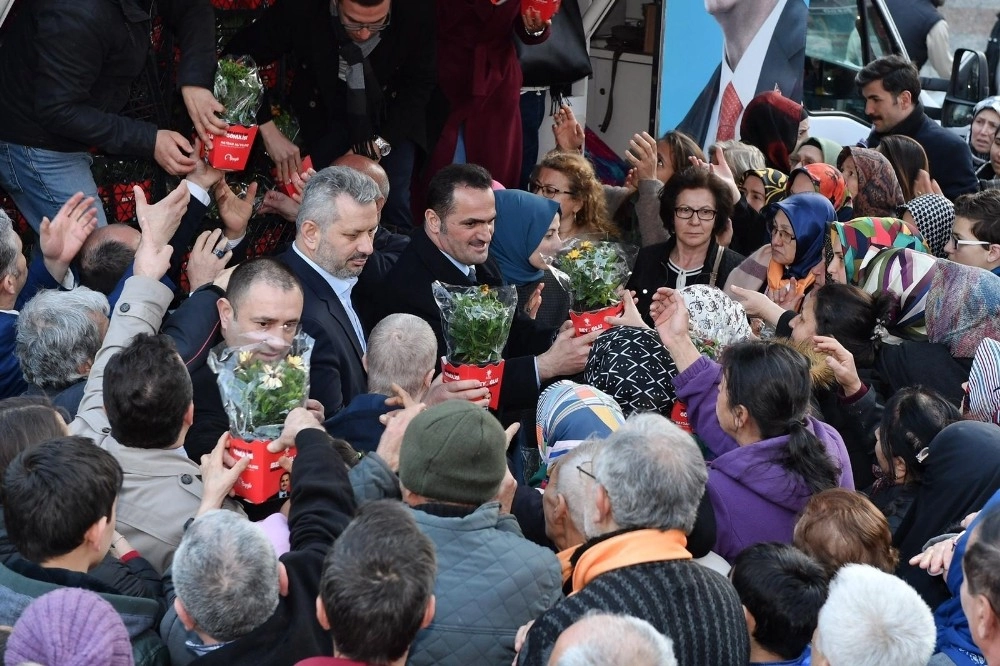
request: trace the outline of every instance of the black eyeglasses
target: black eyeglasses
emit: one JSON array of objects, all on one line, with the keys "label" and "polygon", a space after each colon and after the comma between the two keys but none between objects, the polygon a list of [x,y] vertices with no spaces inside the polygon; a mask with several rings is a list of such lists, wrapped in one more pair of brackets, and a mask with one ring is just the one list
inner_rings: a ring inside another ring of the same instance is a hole
[{"label": "black eyeglasses", "polygon": [[796,240],[796,237],[791,232],[775,226],[773,222],[769,221],[766,226],[767,232],[772,238],[776,236],[784,242],[788,242]]},{"label": "black eyeglasses", "polygon": [[391,13],[391,9],[381,21],[374,23],[356,23],[344,21],[342,15],[339,15],[339,7],[336,12],[341,23],[345,30],[349,32],[358,32],[365,30],[374,33],[380,32],[386,29],[390,25]]},{"label": "black eyeglasses", "polygon": [[583,465],[592,466],[592,461],[588,461],[576,466],[576,469],[582,474],[596,481],[597,479],[595,475],[591,472],[585,469]]},{"label": "black eyeglasses", "polygon": [[703,208],[695,209],[688,206],[679,206],[674,209],[675,216],[681,219],[691,219],[695,214],[700,221],[710,221],[715,219],[717,215],[717,211],[710,208]]},{"label": "black eyeglasses", "polygon": [[537,181],[531,181],[529,184],[529,191],[543,196],[550,199],[554,198],[558,194],[574,195],[573,191],[566,191],[547,185],[542,184]]}]

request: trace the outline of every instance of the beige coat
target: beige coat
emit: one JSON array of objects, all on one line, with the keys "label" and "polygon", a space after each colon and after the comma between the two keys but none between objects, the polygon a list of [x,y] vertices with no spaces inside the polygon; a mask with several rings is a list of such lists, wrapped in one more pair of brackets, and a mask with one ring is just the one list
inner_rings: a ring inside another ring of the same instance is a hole
[{"label": "beige coat", "polygon": [[[76,418],[69,427],[73,434],[92,438],[95,443],[114,455],[123,468],[124,480],[117,510],[117,529],[161,575],[169,565],[183,535],[185,522],[196,515],[201,502],[202,490],[199,466],[188,459],[182,449],[142,449],[123,446],[110,435],[111,429],[103,405],[103,374],[109,360],[138,333],[157,333],[173,294],[166,286],[150,278],[135,276],[128,279],[114,312],[102,347],[95,359]],[[242,511],[237,503],[227,500],[223,508]]]}]

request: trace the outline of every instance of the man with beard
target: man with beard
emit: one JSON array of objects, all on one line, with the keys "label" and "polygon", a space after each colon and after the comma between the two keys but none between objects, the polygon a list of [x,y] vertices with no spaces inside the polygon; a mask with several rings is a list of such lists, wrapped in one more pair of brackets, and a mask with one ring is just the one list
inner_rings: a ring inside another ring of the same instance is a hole
[{"label": "man with beard", "polygon": [[352,301],[352,292],[369,258],[374,253],[373,240],[380,221],[376,201],[382,196],[377,185],[370,177],[349,167],[338,166],[325,168],[308,181],[296,221],[297,232],[294,243],[280,258],[302,282],[304,301],[301,322],[302,329],[316,340],[311,359],[311,397],[321,402],[329,418],[357,395],[367,391],[367,381],[362,359],[366,350],[365,333]]}]

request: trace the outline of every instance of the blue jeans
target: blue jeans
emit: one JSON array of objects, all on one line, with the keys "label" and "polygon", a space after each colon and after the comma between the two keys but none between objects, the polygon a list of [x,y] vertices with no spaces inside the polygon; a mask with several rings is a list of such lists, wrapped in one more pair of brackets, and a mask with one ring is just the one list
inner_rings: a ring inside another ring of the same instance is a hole
[{"label": "blue jeans", "polygon": [[0,184],[8,193],[33,229],[38,234],[42,217],[53,219],[65,202],[77,192],[83,192],[85,196],[94,197],[99,227],[107,224],[106,214],[99,198],[91,167],[93,159],[89,153],[53,151],[0,141]]}]

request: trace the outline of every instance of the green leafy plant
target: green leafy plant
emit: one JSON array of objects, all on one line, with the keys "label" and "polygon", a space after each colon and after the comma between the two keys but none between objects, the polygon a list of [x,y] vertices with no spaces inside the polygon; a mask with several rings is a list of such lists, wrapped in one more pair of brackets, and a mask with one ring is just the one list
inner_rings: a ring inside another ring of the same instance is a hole
[{"label": "green leafy plant", "polygon": [[219,60],[214,82],[214,97],[227,109],[222,117],[227,123],[246,126],[256,125],[256,117],[263,93],[263,85],[256,67],[251,59],[244,57],[236,59],[226,58]]},{"label": "green leafy plant", "polygon": [[300,331],[284,356],[276,359],[264,359],[256,355],[258,344],[246,347],[213,349],[207,362],[217,375],[217,381],[233,435],[247,441],[258,439],[271,440],[280,435],[286,417],[291,410],[305,405],[309,390],[309,364],[313,342],[312,338]]},{"label": "green leafy plant", "polygon": [[574,310],[579,311],[595,310],[616,304],[620,301],[616,291],[624,285],[631,273],[629,251],[618,243],[585,241],[571,241],[552,262],[553,275],[572,296]]},{"label": "green leafy plant", "polygon": [[459,287],[435,282],[432,288],[438,306],[441,311],[443,327],[448,350],[448,361],[458,364],[482,364],[499,362],[508,337],[517,301],[516,288],[508,286],[496,288],[487,286]]},{"label": "green leafy plant", "polygon": [[273,122],[282,135],[290,141],[296,144],[300,131],[300,126],[298,121],[292,113],[279,105],[271,105],[271,114]]}]

